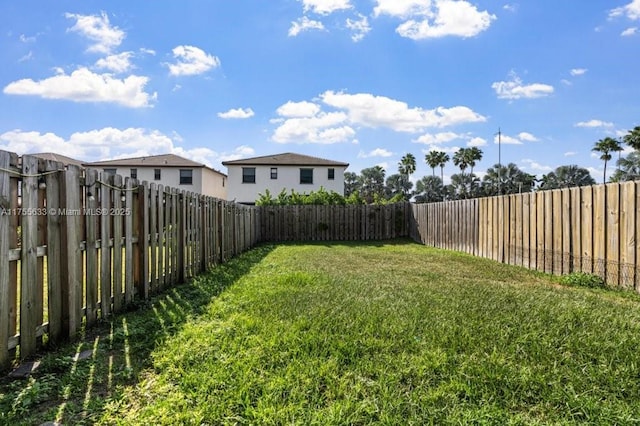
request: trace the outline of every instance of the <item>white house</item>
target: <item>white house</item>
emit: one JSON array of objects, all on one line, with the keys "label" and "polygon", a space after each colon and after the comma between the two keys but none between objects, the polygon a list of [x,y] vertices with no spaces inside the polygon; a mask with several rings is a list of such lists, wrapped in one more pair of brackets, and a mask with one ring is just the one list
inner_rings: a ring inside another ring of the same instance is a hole
[{"label": "white house", "polygon": [[110,173],[158,184],[223,199],[227,200],[227,176],[223,173],[197,162],[172,154],[159,155],[84,163],[83,166],[103,172]]},{"label": "white house", "polygon": [[293,190],[299,193],[306,193],[319,190],[321,187],[328,191],[334,191],[340,194],[344,194],[344,173],[349,164],[310,156],[292,153],[278,154],[223,162],[222,164],[228,168],[228,199],[247,204],[253,204],[268,189],[273,196],[277,196],[283,189],[289,192]]}]

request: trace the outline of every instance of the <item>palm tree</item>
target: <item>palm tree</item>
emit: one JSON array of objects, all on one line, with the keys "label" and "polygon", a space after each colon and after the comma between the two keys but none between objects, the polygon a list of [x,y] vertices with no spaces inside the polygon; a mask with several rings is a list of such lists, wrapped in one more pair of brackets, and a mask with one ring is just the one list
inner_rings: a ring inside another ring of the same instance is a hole
[{"label": "palm tree", "polygon": [[535,176],[524,172],[517,167],[513,162],[506,165],[496,164],[488,169],[486,174],[483,179],[483,185],[484,193],[489,196],[498,195],[531,192],[535,185],[536,180]]},{"label": "palm tree", "polygon": [[543,176],[539,190],[547,190],[580,186],[585,186],[592,185],[596,183],[587,169],[574,165],[567,165],[558,167],[553,171]]},{"label": "palm tree", "polygon": [[463,174],[464,176],[464,171],[469,165],[469,155],[466,148],[461,148],[454,154],[453,159],[453,164],[460,168],[462,176]]},{"label": "palm tree", "polygon": [[438,177],[432,176],[426,176],[416,182],[416,194],[415,199],[417,203],[426,203],[437,202],[441,200],[443,196],[443,188],[442,181]]},{"label": "palm tree", "polygon": [[616,182],[639,180],[640,178],[640,151],[636,150],[627,156],[620,159],[617,161],[618,168],[609,180]]},{"label": "palm tree", "polygon": [[438,151],[429,151],[425,156],[425,161],[428,166],[432,168],[433,174],[434,178],[435,176],[435,168],[440,164],[439,160],[439,156],[440,152]]},{"label": "palm tree", "polygon": [[444,184],[443,173],[444,167],[446,164],[450,159],[449,155],[445,152],[442,151],[438,151],[438,155],[437,156],[438,160],[438,164],[441,170],[441,180]]},{"label": "palm tree", "polygon": [[399,167],[399,173],[408,177],[415,172],[416,168],[416,160],[414,155],[410,153],[406,153],[402,158],[398,165]]},{"label": "palm tree", "polygon": [[467,148],[466,151],[467,161],[470,168],[470,174],[473,174],[473,169],[476,164],[476,162],[481,160],[483,156],[483,152],[477,147],[470,147],[472,148]]},{"label": "palm tree", "polygon": [[612,152],[618,152],[622,151],[621,143],[617,140],[610,137],[605,138],[600,140],[596,143],[592,149],[592,151],[598,152],[601,154],[600,159],[604,161],[604,166],[603,183],[606,183],[606,171],[607,163],[612,157]]},{"label": "palm tree", "polygon": [[625,143],[632,148],[637,151],[640,151],[640,126],[636,126],[634,129],[629,131],[627,135],[625,135],[623,139],[624,143]]}]

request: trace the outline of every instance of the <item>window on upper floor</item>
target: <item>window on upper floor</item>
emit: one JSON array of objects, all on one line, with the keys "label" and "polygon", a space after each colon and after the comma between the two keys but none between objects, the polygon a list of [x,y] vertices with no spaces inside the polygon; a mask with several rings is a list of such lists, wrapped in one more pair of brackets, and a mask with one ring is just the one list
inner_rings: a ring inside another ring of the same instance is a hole
[{"label": "window on upper floor", "polygon": [[180,169],[180,184],[183,185],[191,185],[193,182],[193,170],[191,169]]},{"label": "window on upper floor", "polygon": [[270,176],[272,180],[274,180],[278,178],[278,169],[274,167],[270,169]]},{"label": "window on upper floor", "polygon": [[335,178],[335,169],[333,168],[329,168],[328,171],[328,180],[334,180]]},{"label": "window on upper floor", "polygon": [[243,167],[242,170],[242,183],[255,183],[256,181],[256,168],[254,167]]},{"label": "window on upper floor", "polygon": [[154,180],[161,180],[161,169],[154,169]]},{"label": "window on upper floor", "polygon": [[313,169],[311,168],[301,168],[300,171],[300,184],[313,184]]},{"label": "window on upper floor", "polygon": [[106,168],[102,170],[105,174],[109,174],[114,175],[117,173],[117,169],[115,168]]},{"label": "window on upper floor", "polygon": [[137,179],[137,169],[135,168],[131,168],[130,171],[130,177],[133,179]]}]

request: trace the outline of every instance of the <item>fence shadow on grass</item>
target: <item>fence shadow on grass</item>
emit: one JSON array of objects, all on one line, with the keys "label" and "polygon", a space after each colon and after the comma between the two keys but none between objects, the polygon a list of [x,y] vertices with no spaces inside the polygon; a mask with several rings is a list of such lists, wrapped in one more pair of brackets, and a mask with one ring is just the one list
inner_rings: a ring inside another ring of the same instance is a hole
[{"label": "fence shadow on grass", "polygon": [[45,355],[39,360],[40,365],[30,377],[13,381],[6,377],[0,380],[0,424],[37,424],[48,421],[55,421],[62,424],[93,423],[101,413],[102,409],[130,386],[145,380],[144,370],[152,368],[152,354],[154,349],[181,329],[188,319],[200,316],[206,309],[209,303],[230,286],[247,274],[271,252],[273,245],[262,245],[193,279],[190,283],[175,287],[141,304],[136,310],[117,315],[97,326],[88,329],[82,338]]}]

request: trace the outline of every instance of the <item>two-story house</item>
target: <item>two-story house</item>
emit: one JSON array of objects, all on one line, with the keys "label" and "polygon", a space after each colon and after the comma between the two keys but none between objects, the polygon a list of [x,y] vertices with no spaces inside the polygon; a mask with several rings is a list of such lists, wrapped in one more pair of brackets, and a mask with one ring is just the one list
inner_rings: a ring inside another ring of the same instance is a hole
[{"label": "two-story house", "polygon": [[344,194],[344,173],[349,164],[310,156],[292,153],[285,153],[223,162],[222,164],[228,168],[228,199],[245,204],[253,204],[268,189],[272,195],[277,196],[283,189],[288,192],[294,190],[299,193],[307,193],[318,190],[322,187],[326,190]]},{"label": "two-story house", "polygon": [[84,167],[97,170],[103,172],[115,174],[165,186],[203,194],[221,199],[227,199],[227,176],[223,173],[200,163],[172,154],[159,155],[83,163]]}]

